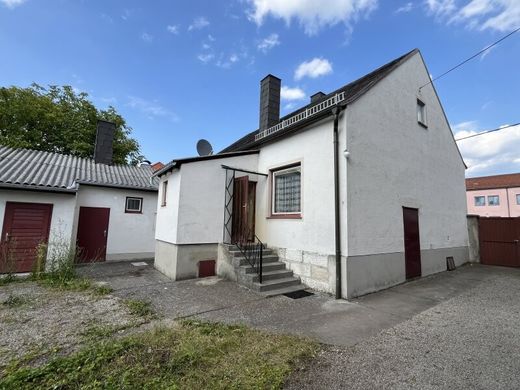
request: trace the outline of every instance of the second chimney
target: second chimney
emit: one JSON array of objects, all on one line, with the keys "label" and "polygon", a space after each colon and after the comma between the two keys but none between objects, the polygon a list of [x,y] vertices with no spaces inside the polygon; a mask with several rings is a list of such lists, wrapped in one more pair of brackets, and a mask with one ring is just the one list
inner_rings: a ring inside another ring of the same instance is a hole
[{"label": "second chimney", "polygon": [[280,118],[280,103],[281,79],[270,74],[261,80],[260,103],[260,110],[259,129],[264,130],[278,123]]},{"label": "second chimney", "polygon": [[327,95],[321,91],[316,93],[312,95],[311,94],[310,100],[311,98],[311,104],[316,102],[323,98],[323,97]]},{"label": "second chimney", "polygon": [[95,163],[99,163],[103,164],[112,165],[113,161],[113,142],[115,131],[115,125],[114,123],[102,120],[98,120],[96,138],[94,150],[94,159]]}]

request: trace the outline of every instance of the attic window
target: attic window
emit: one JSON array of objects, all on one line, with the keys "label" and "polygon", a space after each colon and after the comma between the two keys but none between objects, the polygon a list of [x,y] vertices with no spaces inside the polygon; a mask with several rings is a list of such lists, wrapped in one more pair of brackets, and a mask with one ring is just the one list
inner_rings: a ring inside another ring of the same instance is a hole
[{"label": "attic window", "polygon": [[419,124],[426,128],[427,128],[427,118],[426,107],[425,103],[421,100],[417,98],[417,119]]}]

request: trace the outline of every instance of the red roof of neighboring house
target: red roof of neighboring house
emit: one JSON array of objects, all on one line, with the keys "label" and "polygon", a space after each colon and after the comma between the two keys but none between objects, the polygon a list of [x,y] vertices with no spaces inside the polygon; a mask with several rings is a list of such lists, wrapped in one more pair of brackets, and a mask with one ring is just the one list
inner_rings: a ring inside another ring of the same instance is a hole
[{"label": "red roof of neighboring house", "polygon": [[471,178],[466,179],[466,190],[492,189],[501,188],[520,187],[520,173],[516,173],[514,174],[507,174],[491,176]]},{"label": "red roof of neighboring house", "polygon": [[162,162],[157,162],[153,164],[152,163],[152,167],[151,165],[153,171],[155,172],[161,169],[165,166]]}]

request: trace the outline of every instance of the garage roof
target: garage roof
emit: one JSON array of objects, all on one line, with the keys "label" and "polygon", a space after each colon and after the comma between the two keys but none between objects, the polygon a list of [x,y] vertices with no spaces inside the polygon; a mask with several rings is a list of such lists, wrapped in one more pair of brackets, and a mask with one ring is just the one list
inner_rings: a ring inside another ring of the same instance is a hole
[{"label": "garage roof", "polygon": [[158,178],[152,178],[153,172],[151,165],[132,166],[97,164],[91,159],[61,154],[25,149],[16,149],[0,145],[0,187],[10,187],[27,189],[72,192],[76,192],[80,184],[96,185],[107,187],[125,188],[152,191],[157,191],[158,185]]}]

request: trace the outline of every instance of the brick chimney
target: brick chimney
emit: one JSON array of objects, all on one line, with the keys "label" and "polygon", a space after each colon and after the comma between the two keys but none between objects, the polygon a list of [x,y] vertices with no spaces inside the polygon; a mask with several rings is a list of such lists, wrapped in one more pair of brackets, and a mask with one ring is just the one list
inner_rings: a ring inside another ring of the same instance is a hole
[{"label": "brick chimney", "polygon": [[316,93],[312,95],[311,94],[310,100],[311,98],[311,103],[314,103],[318,101],[325,96],[327,95],[321,91]]},{"label": "brick chimney", "polygon": [[280,118],[280,102],[281,80],[279,78],[269,74],[265,78],[261,80],[260,101],[260,108],[259,129],[262,131],[278,123]]},{"label": "brick chimney", "polygon": [[99,163],[103,164],[112,165],[113,161],[113,142],[115,131],[115,125],[114,123],[102,120],[98,120],[96,138],[94,150],[94,159],[95,163]]}]

